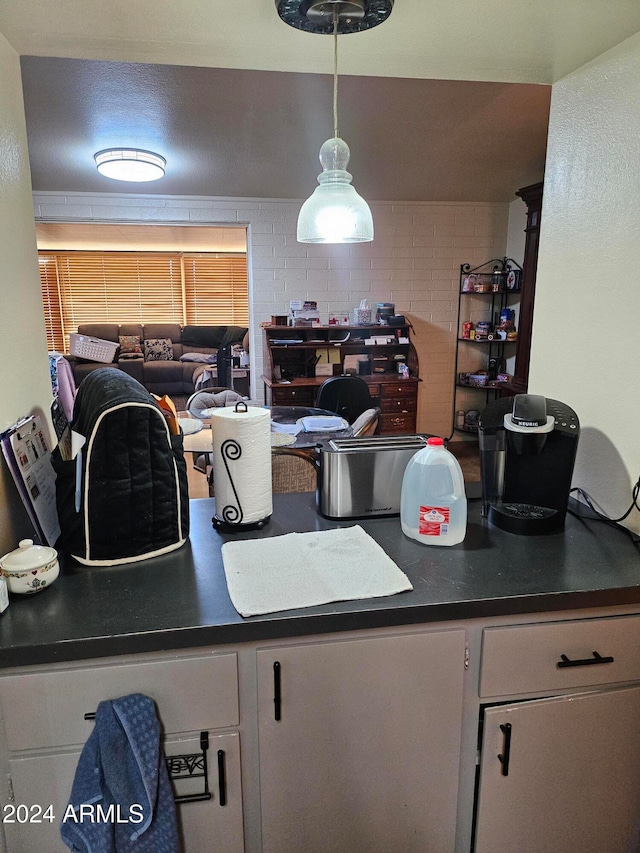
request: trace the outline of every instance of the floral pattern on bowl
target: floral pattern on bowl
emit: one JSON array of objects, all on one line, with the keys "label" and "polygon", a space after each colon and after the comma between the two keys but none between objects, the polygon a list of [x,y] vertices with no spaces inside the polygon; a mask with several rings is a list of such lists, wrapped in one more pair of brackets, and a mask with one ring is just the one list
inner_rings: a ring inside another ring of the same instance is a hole
[{"label": "floral pattern on bowl", "polygon": [[9,591],[13,593],[32,594],[39,592],[52,583],[59,576],[59,564],[57,558],[44,565],[22,571],[12,571],[2,568],[1,573],[5,578]]}]

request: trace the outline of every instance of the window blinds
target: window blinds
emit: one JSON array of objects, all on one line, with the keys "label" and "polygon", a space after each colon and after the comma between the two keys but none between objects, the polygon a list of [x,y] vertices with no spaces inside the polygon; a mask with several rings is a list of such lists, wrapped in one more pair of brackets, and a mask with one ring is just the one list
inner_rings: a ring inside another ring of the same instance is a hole
[{"label": "window blinds", "polygon": [[248,289],[246,256],[219,256],[204,253],[194,254],[171,252],[40,252],[39,253],[43,304],[49,348],[68,352],[68,335],[77,330],[79,324],[94,322],[131,323],[173,322],[183,324],[248,325]]},{"label": "window blinds", "polygon": [[186,312],[186,323],[196,325],[217,325],[228,324],[248,327],[248,297],[246,257],[231,257],[223,258],[204,255],[185,254],[183,258],[184,270]]},{"label": "window blinds", "polygon": [[53,351],[64,352],[64,333],[57,276],[56,258],[51,255],[39,252],[39,266],[43,307],[45,320],[48,350]]}]

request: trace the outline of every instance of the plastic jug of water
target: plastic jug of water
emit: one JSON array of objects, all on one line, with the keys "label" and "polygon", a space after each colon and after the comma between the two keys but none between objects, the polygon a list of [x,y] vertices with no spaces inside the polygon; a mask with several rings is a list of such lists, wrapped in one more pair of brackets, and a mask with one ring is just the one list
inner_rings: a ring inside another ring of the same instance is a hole
[{"label": "plastic jug of water", "polygon": [[427,440],[427,446],[412,457],[406,467],[402,483],[400,515],[402,532],[422,544],[451,546],[462,542],[466,534],[467,518],[467,502],[462,471],[457,459],[446,449],[442,438],[432,437]]}]

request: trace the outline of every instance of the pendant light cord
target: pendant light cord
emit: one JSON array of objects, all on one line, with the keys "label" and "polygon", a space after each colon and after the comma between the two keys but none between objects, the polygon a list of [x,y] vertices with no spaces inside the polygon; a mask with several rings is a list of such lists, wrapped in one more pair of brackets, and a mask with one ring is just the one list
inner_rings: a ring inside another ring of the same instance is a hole
[{"label": "pendant light cord", "polygon": [[339,21],[337,4],[334,8],[333,36],[334,40],[334,69],[333,74],[334,78],[333,93],[333,109],[334,131],[334,137],[339,139],[338,124],[337,99],[338,93],[338,43],[337,39],[338,35],[338,23]]}]

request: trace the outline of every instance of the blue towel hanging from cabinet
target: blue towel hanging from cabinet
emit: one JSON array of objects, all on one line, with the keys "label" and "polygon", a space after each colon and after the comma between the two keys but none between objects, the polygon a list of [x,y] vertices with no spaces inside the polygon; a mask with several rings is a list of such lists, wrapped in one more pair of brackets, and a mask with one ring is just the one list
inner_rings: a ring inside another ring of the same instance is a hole
[{"label": "blue towel hanging from cabinet", "polygon": [[69,802],[61,823],[61,840],[76,853],[180,853],[175,805],[160,739],[160,728],[153,701],[142,694],[133,694],[113,700],[101,702],[96,711],[95,728],[85,744],[78,763]]}]

